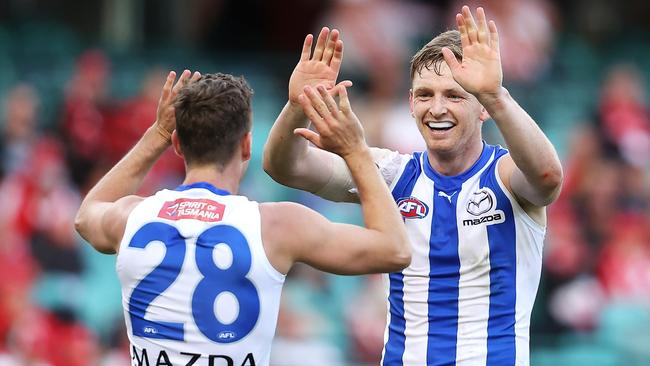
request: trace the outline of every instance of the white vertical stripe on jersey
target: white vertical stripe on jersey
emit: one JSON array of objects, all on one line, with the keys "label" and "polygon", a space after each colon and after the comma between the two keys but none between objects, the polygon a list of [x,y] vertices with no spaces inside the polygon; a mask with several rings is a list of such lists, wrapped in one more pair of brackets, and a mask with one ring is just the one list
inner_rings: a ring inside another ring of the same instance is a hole
[{"label": "white vertical stripe on jersey", "polygon": [[[380,365],[382,365],[385,357],[386,349],[385,345],[387,344],[389,335],[389,328],[391,316],[390,311],[390,301],[386,301],[385,306],[386,304],[386,321],[384,331],[384,336],[383,343],[384,347],[382,347],[382,352]],[[384,286],[385,292],[385,298],[388,299],[390,295],[390,281],[389,274],[385,273],[387,274],[382,274],[382,281]]]},{"label": "white vertical stripe on jersey", "polygon": [[[386,181],[392,194],[398,184],[402,178],[402,176],[405,172],[407,166],[412,159],[411,155],[400,154],[401,161],[397,170],[394,176],[386,175],[383,172],[393,171],[392,167],[387,167],[380,164],[380,161],[375,161],[382,173],[383,177]],[[382,349],[381,365],[384,365],[387,348],[386,346],[389,340],[389,330],[391,322],[391,312],[390,291],[391,281],[390,274],[386,274],[383,276],[386,293],[386,297],[388,301],[386,301],[387,313],[383,344],[385,345]],[[396,160],[391,160],[389,165],[394,163]],[[396,200],[401,197],[394,197]],[[381,162],[386,163],[385,159]]]},{"label": "white vertical stripe on jersey", "polygon": [[405,221],[406,227],[411,241],[412,255],[412,263],[403,271],[404,277],[404,289],[403,287],[406,326],[405,331],[405,346],[403,360],[404,364],[410,365],[426,365],[428,322],[428,305],[429,271],[429,240],[431,229],[431,222],[435,209],[433,199],[433,185],[429,183],[425,174],[421,174],[415,184],[411,196],[416,197],[426,204],[430,208],[428,213],[423,219],[409,219]]},{"label": "white vertical stripe on jersey", "polygon": [[[487,225],[463,226],[462,221],[467,215],[466,206],[461,204],[457,206],[458,248],[460,263],[457,340],[456,349],[456,365],[485,365],[487,357],[487,347],[490,289],[490,267]],[[494,158],[494,153],[481,170],[464,182],[459,193],[458,202],[469,202],[469,196],[479,189],[479,182],[481,174],[491,163]],[[469,241],[470,237],[477,238],[476,242]]]}]

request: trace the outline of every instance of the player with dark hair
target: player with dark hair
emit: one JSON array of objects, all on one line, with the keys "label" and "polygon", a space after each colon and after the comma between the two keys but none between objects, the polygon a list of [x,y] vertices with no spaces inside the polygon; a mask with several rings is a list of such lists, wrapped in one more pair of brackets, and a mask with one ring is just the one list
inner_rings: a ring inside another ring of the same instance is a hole
[{"label": "player with dark hair", "polygon": [[[350,108],[345,88],[339,90],[339,104],[327,94],[328,109],[319,111],[320,146],[338,155],[348,164],[359,190],[366,227],[332,223],[311,209],[292,203],[258,203],[236,194],[251,155],[251,90],[243,78],[222,74],[199,75],[185,71],[174,86],[175,72],[169,74],[160,98],[156,120],[130,152],[107,173],[84,198],[76,218],[76,229],[98,252],[117,253],[116,269],[122,286],[123,307],[131,346],[132,365],[206,365],[253,366],[268,365],[271,343],[275,330],[282,286],[287,273],[294,262],[303,262],[325,271],[342,274],[358,274],[400,270],[409,264],[410,254],[405,228],[390,193],[380,177],[363,137],[361,126]],[[151,166],[170,145],[185,160],[186,176],[181,186],[145,198],[134,195]],[[304,100],[306,107],[321,98],[310,98]]]},{"label": "player with dark hair", "polygon": [[[407,269],[389,274],[389,314],[382,365],[527,365],[529,361],[529,321],[540,278],[546,219],[545,207],[558,197],[562,180],[562,169],[555,149],[534,121],[516,102],[503,86],[497,28],[493,21],[488,22],[482,8],[478,8],[476,21],[466,5],[456,17],[458,31],[448,31],[434,38],[413,57],[411,67],[410,111],[426,144],[426,151],[405,155],[383,149],[371,149],[374,159],[404,218],[412,247],[413,259]],[[299,104],[306,86],[322,85],[326,89],[334,88],[341,60],[331,61],[331,54],[342,53],[343,45],[338,32],[324,28],[318,37],[313,57],[307,57],[312,46],[312,35],[305,39],[302,56],[289,82],[289,101],[274,124],[265,147],[264,168],[279,183],[309,191],[331,200],[353,202],[358,200],[353,180],[343,161],[333,154],[308,144],[304,137],[313,141],[313,134],[307,130],[308,120]],[[481,125],[491,116],[505,139],[508,149],[488,144],[482,140]],[[327,104],[320,104],[315,110],[327,109]],[[314,123],[316,117],[306,115]]]}]

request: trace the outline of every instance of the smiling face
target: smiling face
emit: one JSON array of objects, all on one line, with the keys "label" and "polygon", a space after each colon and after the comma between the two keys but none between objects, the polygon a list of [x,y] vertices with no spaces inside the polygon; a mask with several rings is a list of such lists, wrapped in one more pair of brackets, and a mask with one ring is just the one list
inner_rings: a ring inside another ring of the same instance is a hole
[{"label": "smiling face", "polygon": [[482,149],[481,125],[489,116],[483,107],[474,96],[467,92],[454,80],[447,64],[443,60],[440,64],[440,76],[431,68],[424,67],[414,74],[411,91],[409,96],[411,113],[416,120],[417,126],[426,143],[430,156],[435,157],[454,158],[478,151]]}]

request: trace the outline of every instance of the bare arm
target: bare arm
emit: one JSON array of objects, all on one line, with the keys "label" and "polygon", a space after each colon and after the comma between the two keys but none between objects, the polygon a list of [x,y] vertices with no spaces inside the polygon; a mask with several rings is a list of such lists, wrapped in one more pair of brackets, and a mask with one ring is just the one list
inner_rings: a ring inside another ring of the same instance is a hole
[{"label": "bare arm", "polygon": [[318,147],[335,153],[343,158],[348,167],[357,187],[366,227],[332,223],[314,211],[299,205],[286,203],[266,204],[262,209],[264,240],[268,242],[282,254],[274,257],[279,270],[288,271],[293,261],[300,261],[329,272],[344,274],[356,274],[397,271],[409,265],[411,256],[408,239],[403,222],[395,203],[373,160],[369,149],[364,140],[361,125],[351,110],[345,88],[340,88],[340,101],[338,106],[322,85],[317,91],[309,86],[305,88],[305,96],[301,97],[301,103],[307,115],[314,124],[318,133],[305,129],[299,129],[295,132],[310,140]]},{"label": "bare arm", "polygon": [[[411,256],[407,238],[401,236],[398,225],[404,226],[402,221],[391,223],[391,218],[386,218],[387,223],[378,223],[373,230],[367,224],[374,224],[374,218],[366,219],[366,227],[331,222],[315,211],[295,203],[281,202],[261,204],[263,238],[266,246],[272,246],[267,252],[275,268],[286,274],[294,262],[302,262],[321,270],[332,273],[350,275],[374,273],[384,273],[398,271],[409,265]],[[396,206],[390,211],[397,212]],[[382,200],[382,195],[375,199]]]},{"label": "bare arm", "polygon": [[445,60],[450,67],[455,80],[466,90],[476,96],[496,123],[503,136],[510,151],[510,157],[505,157],[499,167],[499,173],[505,184],[527,211],[546,206],[558,197],[562,181],[562,168],[555,149],[535,122],[516,102],[502,85],[502,72],[496,24],[491,20],[488,24],[483,8],[477,8],[477,23],[474,19],[468,7],[464,6],[461,14],[457,14],[456,18],[461,37],[463,52],[463,60],[459,63],[449,49],[443,49]]},{"label": "bare arm", "polygon": [[[189,78],[191,73],[186,70],[180,77],[178,82],[173,86],[176,75],[173,71],[168,76],[159,101],[157,120],[145,133],[132,149],[91,189],[82,202],[75,219],[75,229],[97,250],[104,253],[116,253],[121,239],[129,213],[143,199],[133,195],[140,186],[145,176],[160,156],[170,145],[171,131],[175,130],[175,121],[173,103],[175,97],[185,80]],[[195,73],[194,78],[198,78],[201,74]]]},{"label": "bare arm", "polygon": [[[339,157],[334,154],[309,146],[309,142],[293,133],[294,129],[308,127],[309,123],[300,105],[298,98],[305,86],[325,85],[327,89],[335,93],[335,85],[342,59],[343,51],[343,43],[339,38],[338,29],[330,32],[328,28],[322,28],[312,54],[313,35],[306,35],[300,59],[290,78],[289,87],[289,100],[277,118],[271,130],[264,148],[263,163],[264,170],[275,180],[284,185],[316,193],[333,179],[333,164],[340,163]],[[353,195],[344,195],[339,200],[349,201],[354,199]],[[352,82],[344,81],[338,85],[350,86]]]},{"label": "bare arm", "polygon": [[496,123],[504,138],[510,152],[510,156],[504,158],[499,170],[506,184],[518,198],[525,200],[524,204],[529,203],[538,207],[543,207],[553,202],[559,195],[563,178],[562,167],[554,147],[535,122],[516,102],[504,88],[503,94],[495,97],[494,99],[488,98],[486,102],[482,102]]},{"label": "bare arm", "polygon": [[275,180],[279,183],[290,187],[316,193],[331,179],[333,160],[338,158],[332,153],[310,146],[308,141],[292,132],[297,128],[306,128],[309,124],[300,106],[295,106],[288,102],[280,113],[271,130],[264,148],[263,161],[264,170]]}]

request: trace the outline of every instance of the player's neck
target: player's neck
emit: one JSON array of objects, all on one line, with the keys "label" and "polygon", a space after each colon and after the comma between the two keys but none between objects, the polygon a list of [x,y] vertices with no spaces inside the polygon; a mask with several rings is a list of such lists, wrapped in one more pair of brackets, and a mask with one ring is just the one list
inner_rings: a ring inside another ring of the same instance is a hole
[{"label": "player's neck", "polygon": [[438,173],[445,176],[456,176],[463,173],[473,166],[475,162],[479,159],[483,150],[483,143],[482,140],[475,143],[469,144],[465,150],[444,153],[428,150],[428,159],[431,166]]},{"label": "player's neck", "polygon": [[211,184],[218,188],[225,190],[233,194],[237,194],[241,178],[243,174],[243,164],[236,164],[232,162],[221,169],[215,166],[208,166],[204,165],[187,167],[186,176],[183,183],[185,185],[200,182],[206,182]]}]

